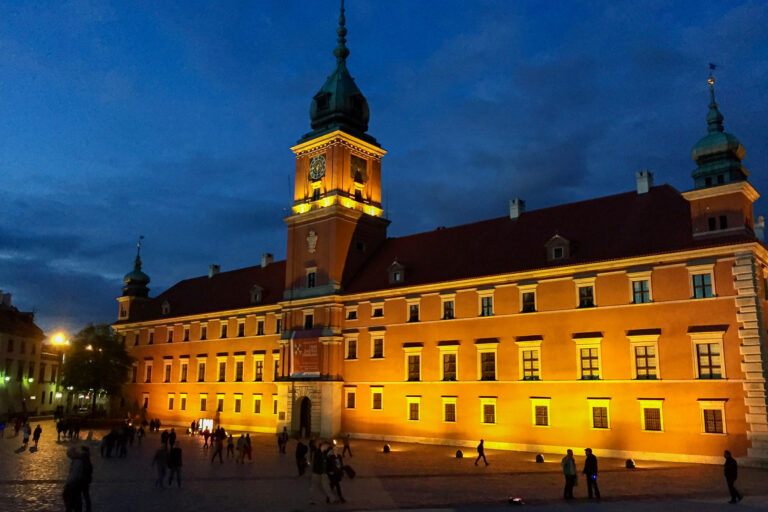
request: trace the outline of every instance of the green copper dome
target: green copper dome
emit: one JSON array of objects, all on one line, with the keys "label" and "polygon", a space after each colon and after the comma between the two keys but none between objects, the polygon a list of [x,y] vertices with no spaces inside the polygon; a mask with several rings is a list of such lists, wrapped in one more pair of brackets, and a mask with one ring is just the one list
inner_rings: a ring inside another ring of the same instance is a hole
[{"label": "green copper dome", "polygon": [[334,51],[337,62],[336,68],[313,98],[310,108],[310,115],[312,131],[306,134],[300,139],[299,143],[336,130],[341,130],[373,144],[378,145],[375,139],[366,133],[369,119],[369,109],[367,101],[355,83],[346,66],[346,61],[349,51],[345,44],[347,31],[345,27],[344,5],[342,0],[339,22],[337,45]]},{"label": "green copper dome", "polygon": [[150,281],[150,277],[141,270],[142,264],[140,257],[140,251],[141,243],[139,242],[133,270],[125,275],[123,280],[126,285],[122,288],[123,296],[143,297],[147,297],[149,292],[147,285]]},{"label": "green copper dome", "polygon": [[723,122],[724,116],[719,112],[714,93],[714,78],[710,78],[710,92],[711,100],[708,113],[706,118],[708,134],[698,141],[692,148],[691,155],[697,166],[692,175],[694,179],[694,188],[699,189],[739,181],[745,181],[750,173],[741,165],[741,161],[745,156],[746,152],[739,140],[733,135],[724,131]]}]

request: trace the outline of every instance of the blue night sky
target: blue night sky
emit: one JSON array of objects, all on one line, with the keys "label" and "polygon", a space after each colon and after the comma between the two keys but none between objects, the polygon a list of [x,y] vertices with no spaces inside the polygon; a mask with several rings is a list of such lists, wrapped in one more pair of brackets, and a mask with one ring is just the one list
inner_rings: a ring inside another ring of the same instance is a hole
[{"label": "blue night sky", "polygon": [[[205,274],[211,262],[227,270],[259,263],[262,251],[285,255],[284,217],[295,163],[289,148],[309,129],[309,101],[333,69],[338,4],[337,0],[236,2],[2,2],[0,12],[0,289],[11,292],[19,309],[36,310],[38,323],[47,331],[62,327],[75,331],[88,321],[113,322],[124,274],[131,269],[137,236],[146,235],[142,253],[153,296],[181,279]],[[370,132],[389,152],[383,163],[385,207],[392,222],[390,237],[506,215],[508,198],[521,196],[532,209],[634,189],[634,172],[648,167],[658,183],[669,183],[681,190],[692,189],[690,148],[706,131],[708,61],[717,63],[717,96],[727,129],[747,147],[746,166],[757,189],[768,194],[768,29],[768,2],[733,1],[559,2],[492,0],[348,0],[348,65],[371,108]],[[756,213],[767,213],[761,200]]]}]

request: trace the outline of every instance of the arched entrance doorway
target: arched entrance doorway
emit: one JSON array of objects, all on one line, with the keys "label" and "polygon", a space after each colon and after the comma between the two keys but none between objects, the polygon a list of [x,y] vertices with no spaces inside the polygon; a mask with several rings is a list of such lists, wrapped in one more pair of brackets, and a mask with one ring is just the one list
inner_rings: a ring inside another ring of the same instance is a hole
[{"label": "arched entrance doorway", "polygon": [[310,437],[312,431],[311,428],[311,400],[307,397],[300,398],[299,409],[299,434],[300,438],[306,438]]}]

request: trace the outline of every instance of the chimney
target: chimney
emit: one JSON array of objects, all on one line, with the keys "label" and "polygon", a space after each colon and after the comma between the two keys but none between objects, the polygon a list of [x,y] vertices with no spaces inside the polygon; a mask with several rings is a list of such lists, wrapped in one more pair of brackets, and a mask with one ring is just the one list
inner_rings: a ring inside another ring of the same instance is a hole
[{"label": "chimney", "polygon": [[764,237],[765,233],[765,221],[764,216],[759,216],[755,222],[754,231],[755,236],[761,241],[765,241]]},{"label": "chimney", "polygon": [[274,262],[274,255],[271,253],[263,253],[261,259],[261,267],[264,268],[268,265]]},{"label": "chimney", "polygon": [[12,298],[11,293],[0,293],[1,298],[3,306],[10,307],[12,306]]},{"label": "chimney", "polygon": [[215,275],[219,274],[220,270],[220,265],[216,264],[210,264],[209,267],[208,277],[211,278]]},{"label": "chimney", "polygon": [[643,170],[636,173],[637,194],[643,194],[648,193],[651,187],[653,187],[653,173],[647,170]]},{"label": "chimney", "polygon": [[514,198],[509,201],[510,219],[516,219],[520,217],[520,215],[524,212],[525,208],[525,201],[519,198]]}]

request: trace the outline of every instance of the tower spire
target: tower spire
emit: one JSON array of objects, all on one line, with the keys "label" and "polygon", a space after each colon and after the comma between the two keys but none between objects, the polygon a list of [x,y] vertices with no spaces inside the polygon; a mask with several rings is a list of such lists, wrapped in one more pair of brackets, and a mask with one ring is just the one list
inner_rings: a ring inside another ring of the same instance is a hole
[{"label": "tower spire", "polygon": [[718,108],[715,98],[715,90],[714,86],[715,82],[715,78],[713,75],[716,65],[709,62],[710,74],[707,81],[710,89],[710,98],[709,111],[707,117],[707,129],[709,133],[718,132],[723,132],[724,128],[722,123],[724,118]]},{"label": "tower spire", "polygon": [[345,64],[346,58],[349,54],[349,50],[346,46],[346,38],[347,30],[345,27],[346,22],[345,17],[344,0],[341,0],[341,3],[339,19],[339,25],[337,29],[337,46],[333,52],[337,60],[337,65]]},{"label": "tower spire", "polygon": [[141,245],[144,238],[144,236],[140,234],[137,244],[137,253],[134,264],[134,270],[141,270],[142,264],[140,256]]}]

